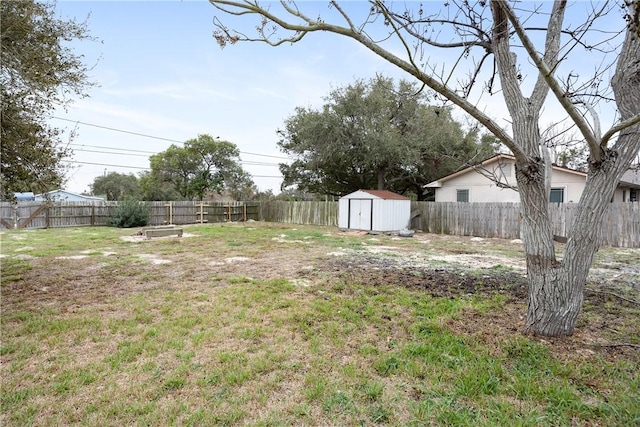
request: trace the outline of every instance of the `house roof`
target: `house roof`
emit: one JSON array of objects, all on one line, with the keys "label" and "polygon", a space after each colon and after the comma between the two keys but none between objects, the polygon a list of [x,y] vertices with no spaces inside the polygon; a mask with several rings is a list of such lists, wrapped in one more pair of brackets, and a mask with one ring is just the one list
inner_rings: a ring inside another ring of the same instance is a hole
[{"label": "house roof", "polygon": [[34,193],[32,192],[15,192],[14,195],[17,201],[33,201],[35,197]]},{"label": "house roof", "polygon": [[[442,183],[461,175],[474,171],[477,168],[481,166],[483,167],[500,161],[501,160],[508,160],[515,161],[515,157],[507,154],[498,154],[484,160],[478,165],[467,167],[423,186],[423,188],[438,188],[442,186]],[[551,165],[553,169],[567,172],[575,174],[586,178],[587,174],[577,170],[555,165]]]},{"label": "house roof", "polygon": [[620,181],[620,184],[633,188],[640,188],[640,165],[633,165],[629,170],[624,173]]},{"label": "house roof", "polygon": [[381,199],[390,200],[410,200],[409,198],[393,192],[385,190],[369,190],[361,189],[360,192],[364,192]]},{"label": "house roof", "polygon": [[58,190],[54,190],[41,194],[36,194],[35,197],[44,197],[48,196],[50,197],[54,195],[60,194],[64,194],[88,200],[91,200],[104,201],[104,199],[99,197],[88,196],[68,191],[67,190],[57,189]]}]

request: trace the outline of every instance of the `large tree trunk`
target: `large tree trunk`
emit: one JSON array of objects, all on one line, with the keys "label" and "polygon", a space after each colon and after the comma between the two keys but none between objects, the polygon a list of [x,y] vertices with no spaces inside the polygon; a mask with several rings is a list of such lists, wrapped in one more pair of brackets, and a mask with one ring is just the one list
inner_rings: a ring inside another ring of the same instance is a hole
[{"label": "large tree trunk", "polygon": [[[523,212],[523,238],[527,255],[527,269],[529,288],[529,298],[525,332],[548,336],[560,336],[573,334],[577,318],[582,306],[584,290],[589,269],[599,246],[601,225],[608,206],[618,183],[640,149],[640,125],[636,124],[622,131],[615,145],[610,149],[603,148],[600,153],[591,153],[587,183],[579,203],[580,207],[569,233],[564,257],[560,263],[555,259],[546,199],[542,199],[539,194],[540,186],[537,182],[532,184],[531,179],[536,175],[519,170],[518,182],[521,189]],[[640,38],[629,30],[618,60],[618,65],[612,83],[622,121],[640,113]]]},{"label": "large tree trunk", "polygon": [[[589,184],[585,189],[580,202],[580,209],[570,230],[564,257],[560,262],[554,256],[545,256],[543,250],[538,253],[531,253],[532,249],[527,247],[527,269],[529,288],[528,310],[524,332],[547,336],[563,336],[573,334],[577,318],[581,310],[588,271],[599,246],[601,224],[617,182],[618,174],[602,172],[590,175]],[[524,238],[528,246],[541,247],[545,248],[553,243],[552,237],[536,232],[540,227],[523,227],[531,232]],[[610,166],[616,166],[615,161],[611,161]]]}]

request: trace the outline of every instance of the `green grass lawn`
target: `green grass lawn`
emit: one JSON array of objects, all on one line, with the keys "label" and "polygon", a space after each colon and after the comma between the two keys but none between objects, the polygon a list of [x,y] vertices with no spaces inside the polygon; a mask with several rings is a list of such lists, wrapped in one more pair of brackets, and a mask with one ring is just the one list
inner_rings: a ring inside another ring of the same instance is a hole
[{"label": "green grass lawn", "polygon": [[[629,347],[602,347],[587,345],[601,338],[613,339],[611,328],[625,332],[621,340],[638,344],[638,307],[612,299],[588,301],[576,337],[544,341],[520,335],[525,303],[500,292],[441,297],[389,280],[374,283],[343,275],[330,264],[335,252],[348,251],[347,258],[365,252],[369,246],[393,247],[395,251],[388,259],[415,253],[435,255],[459,251],[460,242],[452,241],[450,247],[435,235],[430,242],[384,236],[349,235],[330,228],[248,223],[186,227],[185,237],[137,241],[132,230],[105,228],[80,228],[3,232],[2,237],[1,398],[2,426],[51,425],[121,426],[126,425],[399,425],[548,426],[569,425],[637,426],[640,422],[640,383],[637,348]],[[515,259],[523,255],[519,246],[496,240],[481,249]],[[615,310],[616,325],[602,326],[609,309]]]}]

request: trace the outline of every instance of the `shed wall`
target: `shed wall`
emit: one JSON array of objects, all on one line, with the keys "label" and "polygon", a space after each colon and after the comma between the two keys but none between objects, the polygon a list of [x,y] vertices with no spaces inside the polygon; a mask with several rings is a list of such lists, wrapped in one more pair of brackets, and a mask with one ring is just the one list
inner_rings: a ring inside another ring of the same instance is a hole
[{"label": "shed wall", "polygon": [[338,227],[342,229],[347,229],[349,222],[349,199],[343,197],[339,199],[338,206]]},{"label": "shed wall", "polygon": [[[411,200],[405,200],[382,199],[374,197],[365,192],[358,191],[340,199],[338,205],[339,210],[338,215],[338,227],[342,229],[347,229],[386,232],[398,231],[409,227],[411,207]],[[360,218],[355,210],[360,210],[367,218]]]},{"label": "shed wall", "polygon": [[410,219],[411,204],[410,200],[377,200],[373,199],[373,219],[372,230],[384,232],[397,231],[408,228]]}]

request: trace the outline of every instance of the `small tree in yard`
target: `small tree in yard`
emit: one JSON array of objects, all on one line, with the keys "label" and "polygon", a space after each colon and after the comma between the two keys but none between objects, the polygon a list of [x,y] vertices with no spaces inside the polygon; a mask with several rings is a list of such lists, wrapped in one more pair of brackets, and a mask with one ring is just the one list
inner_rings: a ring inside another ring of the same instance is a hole
[{"label": "small tree in yard", "polygon": [[125,228],[138,227],[148,225],[150,214],[150,209],[148,205],[143,202],[131,198],[127,198],[119,202],[115,212],[111,218],[111,225],[115,227]]},{"label": "small tree in yard", "polygon": [[[511,150],[516,160],[516,176],[520,194],[529,291],[525,332],[549,336],[572,335],[581,308],[587,275],[598,246],[601,223],[616,186],[640,149],[640,0],[627,0],[624,16],[618,19],[620,39],[609,31],[619,6],[612,2],[571,2],[571,14],[567,13],[567,2],[560,0],[549,3],[526,3],[503,0],[453,1],[443,3],[442,10],[436,10],[435,2],[414,3],[370,1],[366,10],[351,4],[345,7],[333,0],[324,14],[305,12],[310,5],[288,1],[260,4],[256,1],[210,1],[216,8],[227,15],[258,18],[256,37],[231,30],[217,19],[214,36],[222,46],[240,41],[261,41],[273,46],[301,40],[311,32],[329,32],[349,37],[414,77],[477,120]],[[560,260],[556,257],[549,206],[548,172],[552,169],[541,152],[544,136],[539,127],[543,110],[551,101],[561,108],[567,121],[577,128],[589,151],[587,180],[576,217],[569,231],[564,257]],[[499,94],[511,118],[511,131],[505,130],[479,107],[478,99]],[[603,133],[594,107],[595,100],[614,98],[619,119]],[[586,49],[587,58],[603,54],[595,63],[606,64],[606,52],[616,57],[613,75],[608,85],[607,67],[588,72],[586,67],[568,62],[577,58]],[[459,49],[459,57],[448,64],[430,62],[439,55],[433,49]],[[609,18],[607,32],[596,27],[603,18]],[[615,48],[605,49],[621,39],[625,39]],[[570,22],[565,23],[565,15],[571,16]],[[469,66],[462,74],[459,67]]]}]

